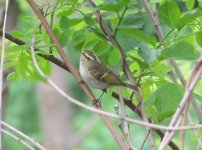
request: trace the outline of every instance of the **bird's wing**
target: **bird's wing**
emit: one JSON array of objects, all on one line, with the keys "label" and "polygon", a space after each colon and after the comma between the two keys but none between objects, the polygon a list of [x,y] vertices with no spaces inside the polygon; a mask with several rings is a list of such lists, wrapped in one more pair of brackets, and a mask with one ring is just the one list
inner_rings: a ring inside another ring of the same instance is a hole
[{"label": "bird's wing", "polygon": [[103,82],[108,83],[111,85],[121,85],[122,83],[122,81],[110,70],[105,66],[99,65],[93,65],[93,67],[91,67],[89,71],[90,73],[90,74],[94,75],[94,77],[98,80]]}]

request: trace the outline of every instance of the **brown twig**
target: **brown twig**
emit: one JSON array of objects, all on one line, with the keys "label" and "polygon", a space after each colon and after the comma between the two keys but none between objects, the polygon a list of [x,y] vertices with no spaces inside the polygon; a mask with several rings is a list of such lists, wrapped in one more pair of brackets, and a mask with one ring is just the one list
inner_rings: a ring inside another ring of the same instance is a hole
[{"label": "brown twig", "polygon": [[[189,108],[190,100],[188,100],[188,102],[185,107],[185,109],[183,113],[182,118],[181,126],[185,126],[186,125],[186,121],[188,116]],[[180,132],[180,145],[179,143],[180,150],[184,150],[184,146],[185,132],[186,131],[182,130]]]},{"label": "brown twig", "polygon": [[44,147],[39,143],[35,140],[31,138],[25,134],[20,131],[9,124],[5,123],[7,122],[1,121],[2,126],[4,126],[4,128],[8,128],[10,130],[16,134],[14,135],[20,136],[24,139],[25,139],[31,143],[36,147],[41,150],[46,150],[46,148]]},{"label": "brown twig", "polygon": [[126,12],[127,8],[127,7],[126,5],[121,16],[119,18],[118,11],[117,14],[119,19],[118,22],[118,23],[114,31],[113,36],[114,37],[116,37],[119,27]]},{"label": "brown twig", "polygon": [[[128,149],[133,150],[137,149],[132,145],[130,137],[129,126],[128,122],[124,121],[123,120],[123,125],[122,130],[123,128],[122,132],[124,136],[127,143]],[[125,106],[122,93],[121,88],[121,86],[118,87],[119,91],[119,93],[120,107],[122,112],[123,113],[119,115],[122,115],[122,117],[127,117]]]},{"label": "brown twig", "polygon": [[[80,85],[81,87],[89,98],[94,105],[95,103],[95,107],[100,110],[101,110],[101,107],[97,104],[95,102],[96,100],[94,96],[86,84],[83,82],[81,77],[79,73],[74,67],[68,58],[61,46],[59,42],[55,36],[55,35],[52,30],[48,24],[47,20],[44,17],[40,10],[34,2],[33,0],[27,0],[27,1],[35,13],[37,15],[49,36],[51,40],[55,45],[56,49],[57,47],[58,52],[65,63],[65,64],[70,71],[74,76]],[[122,149],[126,149],[125,146],[120,137],[111,123],[108,117],[101,115],[101,116],[109,130],[121,148]]]},{"label": "brown twig", "polygon": [[26,142],[22,139],[16,136],[12,133],[11,132],[4,129],[1,129],[1,132],[5,134],[6,135],[7,135],[18,142],[22,145],[24,146],[29,150],[35,150],[35,148],[28,143]]},{"label": "brown twig", "polygon": [[[51,62],[64,69],[68,71],[70,70],[66,67],[65,63],[60,60],[54,56],[52,55],[47,55],[38,53],[37,55],[45,59],[50,61]],[[23,41],[19,39],[14,37],[11,35],[7,33],[5,33],[5,38],[14,43],[18,45],[24,45],[27,44]],[[41,51],[40,49],[36,48],[35,47],[35,51]],[[2,32],[0,29],[0,36],[2,36]]]},{"label": "brown twig", "polygon": [[144,144],[145,144],[148,137],[151,131],[150,129],[149,132],[148,130],[145,138],[140,148],[140,150],[143,150]]}]

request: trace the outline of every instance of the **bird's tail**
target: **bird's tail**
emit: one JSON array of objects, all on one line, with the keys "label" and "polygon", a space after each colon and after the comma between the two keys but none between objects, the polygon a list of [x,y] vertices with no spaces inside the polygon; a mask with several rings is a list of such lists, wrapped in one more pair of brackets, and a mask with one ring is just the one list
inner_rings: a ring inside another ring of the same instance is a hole
[{"label": "bird's tail", "polygon": [[123,85],[126,87],[137,91],[138,89],[138,87],[130,84],[124,83]]}]

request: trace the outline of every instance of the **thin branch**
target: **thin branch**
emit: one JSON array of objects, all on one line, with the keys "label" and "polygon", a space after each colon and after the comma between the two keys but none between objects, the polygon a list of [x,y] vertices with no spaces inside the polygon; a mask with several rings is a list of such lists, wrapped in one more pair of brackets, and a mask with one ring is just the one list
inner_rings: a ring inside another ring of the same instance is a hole
[{"label": "thin branch", "polygon": [[[186,124],[187,119],[189,110],[190,102],[190,100],[188,100],[188,102],[186,104],[185,109],[182,116],[183,116],[182,119],[181,126],[185,126]],[[184,150],[184,146],[185,132],[186,131],[182,130],[180,132],[180,143],[179,146],[180,144],[179,148],[180,146],[180,150]]]},{"label": "thin branch", "polygon": [[143,150],[144,144],[145,144],[148,137],[150,133],[148,133],[152,131],[150,129],[149,132],[148,130],[145,138],[141,146],[140,150]]},{"label": "thin branch", "polygon": [[[193,120],[189,112],[188,117],[190,125],[194,125]],[[198,136],[199,134],[196,129],[194,129],[192,130],[195,136]],[[202,139],[201,138],[199,139],[198,140],[199,145],[202,145]]]},{"label": "thin branch", "polygon": [[[3,86],[3,67],[4,63],[5,47],[5,38],[6,26],[7,16],[8,12],[9,0],[6,0],[5,9],[4,16],[3,25],[3,29],[2,44],[1,56],[0,65],[0,122],[2,119],[2,98],[3,88],[2,90]],[[0,148],[1,150],[2,148],[2,135],[0,131]],[[2,129],[1,123],[0,125],[0,130]]]},{"label": "thin branch", "polygon": [[[113,36],[116,37],[119,27],[126,12],[127,8],[127,7],[126,5],[121,16],[117,18],[119,19],[118,22],[117,26],[116,26],[114,31]],[[117,13],[118,13],[118,12],[117,11]]]},{"label": "thin branch", "polygon": [[3,126],[9,129],[17,134],[21,136],[32,143],[34,145],[37,147],[41,150],[47,150],[45,148],[33,139],[23,133],[17,129],[15,128],[3,121],[1,121],[2,126]]},{"label": "thin branch", "polygon": [[[174,136],[175,132],[169,131],[171,132],[167,135],[165,134],[162,141],[161,140],[160,146],[158,150],[165,150],[166,146],[167,146],[167,142],[170,140],[166,141],[164,140],[165,136],[169,139],[170,139]],[[176,126],[179,126],[181,122],[182,118],[182,114],[180,117],[176,122]]]},{"label": "thin branch", "polygon": [[1,132],[7,135],[12,138],[26,147],[30,150],[37,150],[35,149],[30,145],[24,141],[13,134],[8,131],[7,131],[3,129],[1,129]]},{"label": "thin branch", "polygon": [[164,42],[166,39],[174,30],[173,29],[169,31],[159,43],[159,46],[158,44],[157,49],[163,45],[164,45]]},{"label": "thin branch", "polygon": [[[123,133],[125,138],[128,145],[128,149],[131,150],[136,150],[136,149],[132,144],[130,138],[129,125],[127,121],[123,121]],[[121,88],[121,86],[118,87],[119,91],[119,97],[120,103],[122,114],[119,114],[123,116],[121,117],[125,117],[123,118],[127,117],[125,106],[122,93]]]},{"label": "thin branch", "polygon": [[[59,59],[52,55],[47,55],[38,53],[37,55],[45,59],[45,60],[49,60],[51,62],[64,69],[67,71],[69,71],[69,70],[66,66],[64,62],[63,62]],[[12,36],[13,35],[11,35],[7,33],[5,33],[5,38],[14,43],[18,45],[25,45],[26,43],[20,39],[17,38]],[[40,49],[36,48],[33,49],[36,51],[41,51]],[[0,29],[0,36],[4,35],[3,34],[3,33]]]},{"label": "thin branch", "polygon": [[[57,0],[55,5],[51,14],[50,22],[50,26],[52,29],[54,17],[55,13],[55,9],[56,9],[60,1],[61,0]],[[50,50],[49,50],[52,55],[52,47],[50,47]]]}]

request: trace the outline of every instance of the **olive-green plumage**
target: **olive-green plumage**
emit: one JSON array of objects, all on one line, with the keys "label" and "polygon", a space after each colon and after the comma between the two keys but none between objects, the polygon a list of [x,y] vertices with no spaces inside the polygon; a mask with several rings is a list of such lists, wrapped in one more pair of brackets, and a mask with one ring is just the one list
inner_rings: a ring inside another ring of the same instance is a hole
[{"label": "olive-green plumage", "polygon": [[119,77],[109,69],[105,66],[105,65],[97,56],[94,52],[89,50],[86,50],[82,52],[80,56],[80,63],[79,70],[82,77],[85,82],[95,88],[101,89],[105,89],[109,87],[110,86],[115,86],[119,85],[127,87],[135,90],[138,88],[135,86],[133,86],[125,83],[121,81]]}]

